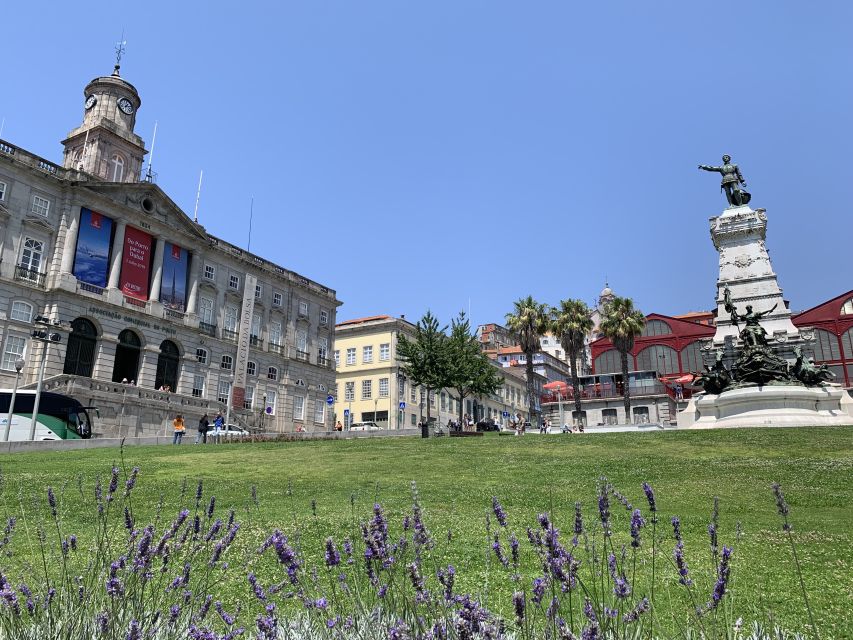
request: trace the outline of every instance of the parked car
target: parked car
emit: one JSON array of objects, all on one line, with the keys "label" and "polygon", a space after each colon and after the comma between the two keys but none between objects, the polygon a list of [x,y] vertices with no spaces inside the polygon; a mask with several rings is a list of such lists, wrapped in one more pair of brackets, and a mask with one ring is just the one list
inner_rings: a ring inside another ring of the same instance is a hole
[{"label": "parked car", "polygon": [[[236,437],[241,438],[250,435],[248,431],[234,424],[223,425],[223,427],[219,432],[221,437]],[[213,430],[211,430],[208,435],[213,435]]]},{"label": "parked car", "polygon": [[499,425],[495,423],[491,420],[480,420],[476,425],[476,430],[479,431],[489,432],[490,431],[499,431],[500,429]]},{"label": "parked car", "polygon": [[374,422],[370,421],[363,422],[356,422],[351,425],[349,429],[351,431],[372,431],[383,430],[380,426]]}]

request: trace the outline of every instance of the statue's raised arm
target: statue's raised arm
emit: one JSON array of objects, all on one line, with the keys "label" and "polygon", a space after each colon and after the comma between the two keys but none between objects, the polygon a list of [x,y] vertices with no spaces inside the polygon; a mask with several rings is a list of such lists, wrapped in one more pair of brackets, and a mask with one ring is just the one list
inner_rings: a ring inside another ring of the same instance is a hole
[{"label": "statue's raised arm", "polygon": [[768,315],[774,311],[777,308],[778,304],[777,302],[774,306],[767,310],[762,312],[756,312],[755,314],[756,318],[762,318]]},{"label": "statue's raised arm", "polygon": [[719,167],[701,164],[697,166],[701,170],[712,172],[718,172],[722,173],[723,171],[723,167]]}]

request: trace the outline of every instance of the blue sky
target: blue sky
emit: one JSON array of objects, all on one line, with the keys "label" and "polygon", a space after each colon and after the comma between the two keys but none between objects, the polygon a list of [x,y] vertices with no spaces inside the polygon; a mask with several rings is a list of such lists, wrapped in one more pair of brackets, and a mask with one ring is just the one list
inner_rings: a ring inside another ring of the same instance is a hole
[{"label": "blue sky", "polygon": [[853,3],[751,2],[530,2],[443,0],[422,1],[315,1],[216,4],[175,2],[59,4],[14,3],[4,12],[4,69],[0,106],[4,139],[58,162],[61,138],[82,120],[84,85],[112,71],[114,44],[124,28],[127,46],[121,72],[142,94],[136,131],[150,143],[155,120],[159,121],[154,161],[159,184],[191,216],[200,168],[205,171],[199,218],[212,234],[246,246],[250,197],[255,197],[252,251],[338,290],[340,319],[384,313],[416,319],[428,308],[446,321],[469,304],[473,323],[500,322],[516,298],[529,294],[550,305],[570,296],[592,302],[607,279],[617,294],[631,296],[642,311],[674,314],[713,307],[718,260],[708,233],[708,218],[726,206],[716,176],[696,170],[728,152],[742,168],[755,206],[768,209],[768,249],[792,309],[805,309],[853,288],[851,257],[853,65]]}]

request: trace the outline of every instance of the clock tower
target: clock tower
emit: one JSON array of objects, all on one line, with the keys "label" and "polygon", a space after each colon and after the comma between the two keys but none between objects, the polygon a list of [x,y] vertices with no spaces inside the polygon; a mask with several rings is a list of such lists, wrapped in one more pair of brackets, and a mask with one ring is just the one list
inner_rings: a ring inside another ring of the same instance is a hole
[{"label": "clock tower", "polygon": [[98,179],[110,182],[139,182],[145,151],[144,142],[134,131],[137,110],[141,105],[141,100],[135,87],[120,76],[117,63],[112,74],[94,79],[84,88],[84,117],[82,125],[71,131],[62,143],[64,147],[63,166],[68,169],[73,169],[84,172]]}]

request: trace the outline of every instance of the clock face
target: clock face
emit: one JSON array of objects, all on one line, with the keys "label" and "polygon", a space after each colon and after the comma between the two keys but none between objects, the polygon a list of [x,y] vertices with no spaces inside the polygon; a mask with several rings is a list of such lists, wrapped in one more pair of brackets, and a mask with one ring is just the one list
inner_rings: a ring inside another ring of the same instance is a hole
[{"label": "clock face", "polygon": [[93,95],[91,95],[86,98],[85,104],[85,108],[88,110],[92,108],[97,102],[97,98]]},{"label": "clock face", "polygon": [[126,114],[130,115],[133,111],[133,106],[131,102],[126,98],[121,98],[118,102],[118,106],[120,110]]}]

